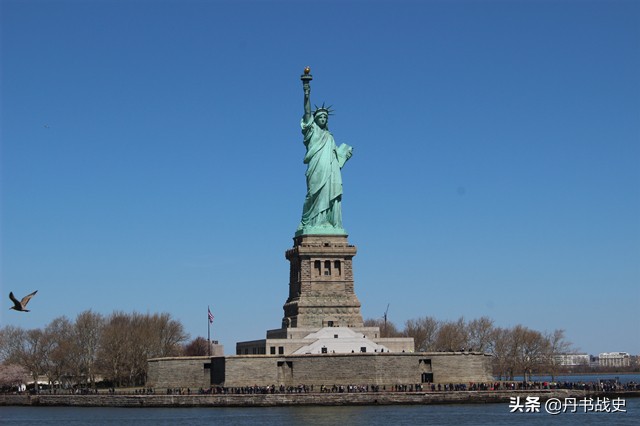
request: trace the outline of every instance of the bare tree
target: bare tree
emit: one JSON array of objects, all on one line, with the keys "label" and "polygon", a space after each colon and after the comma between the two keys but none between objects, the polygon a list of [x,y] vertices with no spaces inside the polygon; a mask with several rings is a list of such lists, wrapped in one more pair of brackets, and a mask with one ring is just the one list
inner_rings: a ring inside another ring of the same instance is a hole
[{"label": "bare tree", "polygon": [[98,356],[99,347],[105,322],[103,315],[87,310],[80,313],[76,318],[73,331],[75,345],[73,350],[77,365],[76,373],[78,378],[84,377],[88,383],[94,386],[97,372]]},{"label": "bare tree", "polygon": [[189,337],[185,331],[183,325],[178,321],[172,319],[169,313],[163,313],[161,314],[154,314],[150,319],[150,326],[153,333],[153,338],[154,342],[153,351],[150,355],[152,357],[161,357],[176,356],[180,354],[182,350],[182,345]]},{"label": "bare tree", "polygon": [[0,329],[0,362],[19,363],[19,357],[18,355],[22,349],[25,337],[25,330],[19,327],[8,325]]},{"label": "bare tree", "polygon": [[468,343],[471,349],[481,352],[484,352],[488,350],[490,346],[493,329],[493,320],[485,316],[478,319],[475,319],[467,324],[468,335],[469,339]]},{"label": "bare tree", "polygon": [[404,330],[402,332],[402,336],[407,337],[413,337],[415,344],[415,350],[421,352],[436,351],[436,338],[440,325],[440,323],[434,318],[429,316],[416,319],[411,319],[406,321]]},{"label": "bare tree", "polygon": [[198,337],[184,346],[183,354],[186,356],[207,356],[209,353],[208,343],[207,339],[202,337]]},{"label": "bare tree", "polygon": [[131,332],[130,321],[128,315],[122,312],[114,312],[108,318],[102,332],[102,336],[99,348],[98,362],[106,378],[119,386],[124,383],[127,376],[125,370],[127,369],[126,364],[128,344]]},{"label": "bare tree", "polygon": [[89,310],[79,314],[74,323],[63,317],[54,319],[44,330],[36,329],[27,331],[11,326],[0,328],[0,361],[21,365],[29,371],[35,382],[40,374],[46,374],[51,382],[58,382],[67,377],[73,377],[77,384],[81,382],[95,384],[96,375],[100,374],[117,385],[127,385],[144,384],[147,373],[147,359],[156,357],[177,356],[182,353],[184,343],[189,337],[181,323],[173,319],[169,313],[149,314],[115,312],[106,319],[100,315]]},{"label": "bare tree", "polygon": [[513,335],[511,329],[499,328],[494,328],[491,334],[489,346],[489,351],[493,356],[493,363],[494,373],[499,379],[512,380],[513,378],[513,364],[511,356],[512,352],[512,345]]},{"label": "bare tree", "polygon": [[513,338],[511,352],[511,357],[514,361],[516,369],[523,373],[524,381],[527,381],[531,374],[539,369],[544,365],[545,354],[548,352],[548,342],[540,332],[529,329],[521,325],[518,325],[513,328],[512,333]]},{"label": "bare tree", "polygon": [[169,314],[163,314],[145,315],[137,313],[127,314],[117,311],[108,318],[103,329],[100,347],[100,363],[107,377],[118,385],[125,384],[129,385],[142,384],[146,381],[147,369],[147,359],[156,357],[175,356],[180,354],[182,350],[182,345],[188,337],[181,323],[172,319]]},{"label": "bare tree", "polygon": [[449,321],[441,324],[438,330],[435,342],[436,350],[443,351],[455,351],[464,350],[469,347],[469,338],[465,321],[463,317],[461,317],[456,321]]},{"label": "bare tree", "polygon": [[37,390],[38,377],[45,371],[46,354],[45,351],[44,332],[39,329],[32,329],[25,332],[19,342],[20,346],[15,354],[16,360],[27,369],[28,369],[36,385]]},{"label": "bare tree", "polygon": [[140,318],[140,328],[137,332],[145,343],[135,355],[136,365],[136,375],[143,384],[146,380],[147,370],[147,359],[151,358],[177,356],[182,353],[182,346],[189,336],[184,330],[183,325],[178,321],[172,319],[170,314],[166,313],[146,315]]},{"label": "bare tree", "polygon": [[74,343],[72,336],[73,330],[73,325],[66,317],[62,316],[55,319],[45,327],[42,343],[43,365],[43,372],[47,377],[50,384],[60,383],[63,376],[68,376],[73,367],[73,360],[72,356]]},{"label": "bare tree", "polygon": [[546,334],[545,338],[547,342],[547,351],[544,356],[544,362],[548,372],[551,376],[551,380],[555,382],[555,376],[557,375],[559,366],[558,359],[559,355],[573,352],[572,344],[565,339],[565,331],[561,329],[557,329],[550,333]]}]

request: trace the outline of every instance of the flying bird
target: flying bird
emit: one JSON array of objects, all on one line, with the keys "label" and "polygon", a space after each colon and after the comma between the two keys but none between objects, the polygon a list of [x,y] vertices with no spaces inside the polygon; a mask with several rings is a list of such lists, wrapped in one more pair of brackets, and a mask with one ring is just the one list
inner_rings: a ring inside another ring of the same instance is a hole
[{"label": "flying bird", "polygon": [[30,311],[26,309],[26,307],[28,303],[31,299],[37,292],[37,290],[32,293],[22,298],[22,300],[18,301],[15,297],[11,291],[9,295],[9,296],[11,300],[14,304],[15,305],[9,309],[12,309],[17,311],[28,312]]}]

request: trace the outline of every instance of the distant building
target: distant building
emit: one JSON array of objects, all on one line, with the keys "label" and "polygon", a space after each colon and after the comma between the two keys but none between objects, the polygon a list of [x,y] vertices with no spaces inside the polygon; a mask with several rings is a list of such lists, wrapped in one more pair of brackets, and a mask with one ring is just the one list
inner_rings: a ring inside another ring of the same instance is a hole
[{"label": "distant building", "polygon": [[571,366],[588,366],[590,363],[590,356],[587,354],[559,354],[554,356],[554,360],[557,365],[570,367]]},{"label": "distant building", "polygon": [[610,352],[606,353],[599,353],[599,367],[629,367],[631,364],[630,358],[630,354],[625,352]]}]

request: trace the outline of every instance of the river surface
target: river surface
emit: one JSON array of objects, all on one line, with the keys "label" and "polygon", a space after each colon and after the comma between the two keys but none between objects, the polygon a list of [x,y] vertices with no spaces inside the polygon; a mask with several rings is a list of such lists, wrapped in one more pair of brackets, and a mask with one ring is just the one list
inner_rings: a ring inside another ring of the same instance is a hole
[{"label": "river surface", "polygon": [[250,424],[267,425],[373,425],[377,424],[402,425],[432,424],[439,425],[510,425],[515,424],[542,425],[600,425],[604,424],[627,425],[640,425],[640,398],[626,398],[621,409],[627,412],[584,412],[583,408],[574,413],[567,412],[556,415],[549,414],[542,403],[539,412],[511,412],[510,403],[462,405],[386,406],[344,407],[284,407],[262,408],[110,408],[64,407],[0,407],[0,424],[12,425],[19,424],[56,425],[153,425],[246,425]]}]

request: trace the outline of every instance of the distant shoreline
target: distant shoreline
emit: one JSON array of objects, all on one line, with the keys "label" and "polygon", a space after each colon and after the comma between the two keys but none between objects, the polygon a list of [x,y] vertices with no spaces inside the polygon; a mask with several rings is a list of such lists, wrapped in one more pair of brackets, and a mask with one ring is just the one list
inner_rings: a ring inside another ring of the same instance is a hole
[{"label": "distant shoreline", "polygon": [[[610,376],[619,376],[640,375],[640,372],[574,372],[576,373],[557,373],[553,374],[554,377],[579,376],[603,376],[605,375]],[[542,377],[548,377],[552,376],[552,373],[536,373],[531,376],[527,381],[535,381],[535,379]],[[521,377],[520,375],[515,377]],[[503,379],[502,381],[507,381]],[[511,382],[513,380],[508,380]],[[516,382],[519,380],[514,380]]]},{"label": "distant shoreline", "polygon": [[[605,375],[640,375],[640,372],[630,372],[624,371],[626,372],[592,372],[560,373],[556,373],[555,376],[581,376],[586,375],[590,376]],[[549,376],[552,374],[539,374],[541,375],[536,374],[534,377],[541,376]]]},{"label": "distant shoreline", "polygon": [[552,389],[554,390],[490,391],[405,392],[325,393],[273,394],[253,394],[175,395],[124,395],[114,394],[68,395],[43,394],[31,395],[0,395],[0,406],[62,406],[85,407],[263,407],[286,406],[344,406],[367,405],[412,405],[509,403],[511,397],[539,397],[542,402],[553,397],[564,400],[564,398],[607,397],[611,399],[616,398],[640,397],[640,391],[596,392],[580,390]]}]

